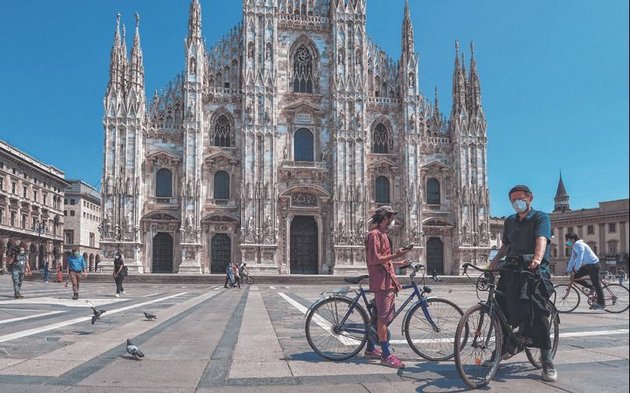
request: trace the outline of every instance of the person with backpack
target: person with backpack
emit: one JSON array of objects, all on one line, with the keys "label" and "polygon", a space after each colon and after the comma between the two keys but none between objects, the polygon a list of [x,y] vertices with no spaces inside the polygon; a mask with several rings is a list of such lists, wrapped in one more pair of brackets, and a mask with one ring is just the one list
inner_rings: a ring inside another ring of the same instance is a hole
[{"label": "person with backpack", "polygon": [[114,269],[113,276],[116,283],[116,292],[115,297],[119,297],[125,294],[123,287],[123,283],[124,279],[127,275],[127,268],[124,263],[124,259],[119,251],[115,253],[114,262]]}]

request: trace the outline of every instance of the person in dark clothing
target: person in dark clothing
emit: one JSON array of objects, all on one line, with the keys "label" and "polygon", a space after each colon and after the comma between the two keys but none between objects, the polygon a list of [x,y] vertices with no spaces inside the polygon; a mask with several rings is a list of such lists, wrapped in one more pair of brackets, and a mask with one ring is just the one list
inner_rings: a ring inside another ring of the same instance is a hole
[{"label": "person in dark clothing", "polygon": [[116,252],[114,259],[114,269],[113,276],[115,280],[116,284],[116,292],[115,297],[119,297],[125,294],[123,287],[123,281],[126,276],[125,272],[126,272],[124,260],[120,252]]},{"label": "person in dark clothing", "polygon": [[[542,379],[548,382],[555,382],[557,378],[557,372],[553,363],[551,351],[549,312],[545,304],[553,292],[553,285],[550,280],[549,263],[549,247],[551,235],[550,217],[546,213],[532,209],[533,194],[527,185],[517,185],[508,192],[509,199],[516,213],[505,220],[501,247],[491,262],[490,268],[495,269],[501,259],[507,256],[508,261],[520,260],[534,275],[502,274],[497,288],[506,293],[507,297],[496,297],[501,307],[512,323],[524,328],[524,335],[533,339],[533,345],[541,349]],[[519,301],[522,306],[519,310],[510,312],[510,308],[518,307]],[[520,315],[531,314],[517,322]],[[521,300],[524,296],[530,299]]]},{"label": "person in dark clothing", "polygon": [[50,272],[50,265],[48,261],[47,260],[44,264],[43,269],[43,282],[47,284],[48,284],[49,280]]}]

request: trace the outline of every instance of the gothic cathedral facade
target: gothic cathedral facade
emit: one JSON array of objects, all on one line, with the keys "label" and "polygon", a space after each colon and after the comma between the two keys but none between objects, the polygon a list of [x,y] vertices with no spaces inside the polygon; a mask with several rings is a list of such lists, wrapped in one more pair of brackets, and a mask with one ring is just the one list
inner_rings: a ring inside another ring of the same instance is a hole
[{"label": "gothic cathedral facade", "polygon": [[481,103],[480,85],[472,46],[468,73],[456,42],[450,118],[441,114],[436,91],[433,103],[423,96],[418,85],[418,55],[414,50],[414,32],[407,3],[402,24],[402,54],[395,62],[366,35],[366,0],[242,0],[242,22],[211,48],[206,48],[202,35],[202,15],[199,0],[191,0],[183,70],[163,91],[146,100],[138,15],[132,48],[128,56],[124,27],[118,16],[110,64],[110,78],[104,100],[104,156],[102,198],[101,246],[107,259],[118,249],[123,251],[130,270],[140,273],[224,273],[227,262],[246,262],[252,272],[279,274],[348,274],[366,271],[364,243],[369,218],[379,205],[390,204],[398,211],[395,228],[389,233],[394,248],[416,244],[409,257],[439,274],[458,274],[462,262],[485,263],[489,252],[489,207],[486,154],[486,122]]}]

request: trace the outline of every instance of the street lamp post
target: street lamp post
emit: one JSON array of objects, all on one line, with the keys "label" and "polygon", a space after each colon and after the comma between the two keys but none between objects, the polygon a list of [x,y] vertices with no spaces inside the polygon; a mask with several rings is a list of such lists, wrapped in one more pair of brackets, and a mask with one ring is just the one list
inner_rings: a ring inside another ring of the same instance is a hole
[{"label": "street lamp post", "polygon": [[43,268],[42,257],[42,251],[41,236],[44,231],[45,233],[45,226],[42,220],[37,219],[34,224],[33,230],[38,233],[38,242],[37,240],[38,246],[37,252],[38,258],[38,269],[42,269]]}]

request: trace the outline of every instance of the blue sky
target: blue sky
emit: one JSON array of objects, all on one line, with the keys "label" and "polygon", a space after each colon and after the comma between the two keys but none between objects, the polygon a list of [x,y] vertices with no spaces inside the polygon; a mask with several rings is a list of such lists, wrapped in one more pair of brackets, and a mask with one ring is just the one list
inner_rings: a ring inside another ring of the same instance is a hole
[{"label": "blue sky", "polygon": [[[505,194],[513,184],[526,183],[533,187],[536,208],[551,211],[560,168],[574,209],[597,207],[597,202],[628,197],[628,100],[628,0],[506,0],[484,1],[452,0],[409,0],[420,61],[420,88],[431,101],[435,85],[440,90],[440,108],[449,116],[455,39],[459,39],[469,61],[469,41],[475,41],[475,53],[481,80],[482,98],[488,124],[488,177],[491,194],[491,213],[498,216],[512,213]],[[0,137],[42,160],[65,171],[68,178],[79,178],[99,187],[103,155],[103,97],[108,79],[109,54],[118,10],[127,26],[128,48],[132,44],[135,11],[139,12],[147,94],[162,88],[182,69],[189,0],[104,0],[96,1],[64,0],[0,0]],[[368,0],[367,33],[395,59],[399,58],[403,0]],[[202,0],[203,32],[209,47],[241,19],[241,0]]]}]

